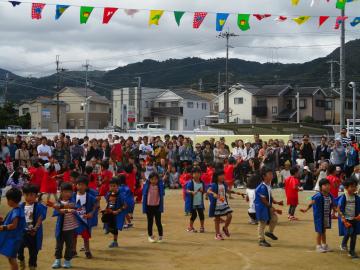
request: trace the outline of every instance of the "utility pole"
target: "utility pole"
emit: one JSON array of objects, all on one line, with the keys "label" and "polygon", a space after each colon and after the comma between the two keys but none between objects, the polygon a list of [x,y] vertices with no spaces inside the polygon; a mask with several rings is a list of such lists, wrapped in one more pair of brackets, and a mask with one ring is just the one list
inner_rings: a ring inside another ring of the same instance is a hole
[{"label": "utility pole", "polygon": [[296,96],[297,112],[297,123],[300,123],[300,94],[298,91]]},{"label": "utility pole", "polygon": [[217,90],[218,98],[221,92],[221,74],[222,73],[218,72],[218,83]]},{"label": "utility pole", "polygon": [[339,62],[334,60],[330,60],[326,62],[329,64],[330,64],[330,88],[333,89],[335,88],[335,84],[334,71],[334,65],[332,64],[339,64]]},{"label": "utility pole", "polygon": [[6,73],[5,76],[5,85],[4,92],[3,101],[3,105],[7,104],[6,103],[6,98],[8,90],[9,77],[9,73]]},{"label": "utility pole", "polygon": [[[340,51],[340,128],[344,127],[345,114],[344,112],[346,84],[345,57],[345,22],[342,22],[341,24]],[[341,16],[345,16],[345,9],[341,9]]]},{"label": "utility pole", "polygon": [[59,68],[60,63],[59,58],[61,56],[57,55],[56,56],[56,65],[57,83],[57,91],[56,95],[57,105],[57,132],[60,132],[60,107],[59,100],[60,82],[60,66]]},{"label": "utility pole", "polygon": [[138,114],[137,119],[138,119],[137,123],[142,122],[142,92],[141,81],[141,77],[135,77],[136,80],[137,78],[137,102]]},{"label": "utility pole", "polygon": [[225,85],[224,104],[226,106],[224,106],[226,118],[226,123],[228,123],[230,122],[230,118],[229,99],[230,94],[228,82],[228,70],[229,50],[229,46],[230,48],[229,41],[230,37],[235,37],[239,35],[237,35],[229,32],[229,29],[228,31],[220,33],[218,37],[222,38],[226,38],[226,53],[225,72]]},{"label": "utility pole", "polygon": [[199,91],[202,91],[203,89],[203,82],[201,77],[199,80]]},{"label": "utility pole", "polygon": [[86,60],[86,64],[82,66],[85,67],[85,103],[84,101],[85,109],[85,128],[86,136],[88,136],[88,111],[89,103],[87,87],[88,87],[88,72],[90,65],[88,60]]}]

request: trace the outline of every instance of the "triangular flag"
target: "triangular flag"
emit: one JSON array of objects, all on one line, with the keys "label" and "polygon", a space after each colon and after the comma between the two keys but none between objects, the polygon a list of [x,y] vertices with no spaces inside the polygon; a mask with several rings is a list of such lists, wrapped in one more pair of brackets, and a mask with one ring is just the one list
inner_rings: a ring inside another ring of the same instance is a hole
[{"label": "triangular flag", "polygon": [[8,1],[13,5],[11,6],[15,7],[21,4],[21,2],[17,1]]},{"label": "triangular flag", "polygon": [[40,20],[42,17],[42,12],[46,4],[42,3],[32,3],[32,19],[35,19]]},{"label": "triangular flag", "polygon": [[94,8],[94,7],[85,6],[81,6],[80,9],[80,24],[86,24]]},{"label": "triangular flag", "polygon": [[303,24],[304,23],[310,19],[312,17],[310,16],[300,16],[296,18],[291,19],[294,21],[299,25]]},{"label": "triangular flag", "polygon": [[329,16],[320,16],[319,19],[319,27],[322,26],[322,25],[325,21],[329,19]]},{"label": "triangular flag", "polygon": [[194,29],[198,29],[207,15],[207,12],[195,12],[194,14],[193,23],[193,27]]},{"label": "triangular flag", "polygon": [[124,9],[124,12],[129,16],[133,16],[140,11],[136,9]]},{"label": "triangular flag", "polygon": [[159,21],[164,12],[164,10],[152,10],[150,11],[149,22],[149,26],[152,25],[159,25]]},{"label": "triangular flag", "polygon": [[56,20],[58,20],[62,15],[70,6],[68,5],[56,5],[55,21]]},{"label": "triangular flag", "polygon": [[217,13],[216,18],[216,31],[222,31],[225,24],[229,15],[229,13]]},{"label": "triangular flag", "polygon": [[336,8],[339,9],[344,10],[346,5],[346,0],[337,0],[336,4]]},{"label": "triangular flag", "polygon": [[271,17],[271,14],[253,14],[254,18],[255,17],[260,21],[263,19],[270,17]]},{"label": "triangular flag", "polygon": [[285,16],[279,16],[274,20],[281,22],[283,22],[287,20],[287,17]]},{"label": "triangular flag", "polygon": [[360,23],[360,17],[355,17],[351,23],[349,24],[353,27],[354,27]]},{"label": "triangular flag", "polygon": [[242,31],[246,31],[250,29],[249,21],[250,17],[250,14],[238,14],[238,20],[237,22],[238,26]]},{"label": "triangular flag", "polygon": [[105,7],[104,9],[103,18],[103,24],[107,24],[118,9],[118,8],[109,7]]},{"label": "triangular flag", "polygon": [[349,18],[346,16],[338,16],[336,19],[335,25],[334,29],[339,29],[341,24],[346,22],[344,21]]},{"label": "triangular flag", "polygon": [[177,25],[180,26],[180,23],[182,18],[185,13],[186,12],[180,11],[174,11],[174,15]]},{"label": "triangular flag", "polygon": [[291,2],[293,6],[297,6],[300,1],[301,0],[291,0]]}]

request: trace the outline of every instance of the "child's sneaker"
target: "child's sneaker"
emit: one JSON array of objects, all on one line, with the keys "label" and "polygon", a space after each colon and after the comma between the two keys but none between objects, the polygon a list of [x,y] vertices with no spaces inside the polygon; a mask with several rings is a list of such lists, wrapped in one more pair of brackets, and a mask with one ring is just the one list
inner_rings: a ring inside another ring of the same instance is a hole
[{"label": "child's sneaker", "polygon": [[270,238],[275,241],[278,240],[278,236],[277,238],[272,232],[265,232],[265,236],[266,236]]},{"label": "child's sneaker", "polygon": [[162,243],[163,241],[163,237],[161,236],[160,235],[157,241],[157,243]]},{"label": "child's sneaker", "polygon": [[118,247],[118,243],[115,241],[114,241],[110,243],[109,248],[117,248]]},{"label": "child's sneaker", "polygon": [[56,259],[53,264],[52,267],[53,269],[57,269],[61,268],[61,260],[60,259]]},{"label": "child's sneaker", "polygon": [[316,251],[320,253],[326,253],[327,252],[321,245],[317,245],[316,247]]},{"label": "child's sneaker", "polygon": [[261,240],[260,242],[259,240],[259,246],[266,247],[271,247],[271,244],[269,243],[265,240]]},{"label": "child's sneaker", "polygon": [[343,246],[341,243],[340,247],[340,251],[348,251],[348,250],[347,246]]},{"label": "child's sneaker", "polygon": [[24,270],[26,268],[25,261],[19,261],[19,266],[20,270]]},{"label": "child's sneaker", "polygon": [[201,227],[199,231],[201,233],[205,233],[205,228],[203,227]]},{"label": "child's sneaker", "polygon": [[359,259],[359,256],[354,252],[349,252],[348,256],[352,258],[353,259]]},{"label": "child's sneaker", "polygon": [[91,252],[90,251],[86,251],[85,254],[87,259],[92,259],[93,257]]},{"label": "child's sneaker", "polygon": [[323,244],[322,247],[325,251],[326,249],[326,252],[332,252],[332,248],[331,250],[327,244]]},{"label": "child's sneaker", "polygon": [[224,240],[223,236],[220,234],[216,234],[215,239],[216,240]]},{"label": "child's sneaker", "polygon": [[156,241],[154,237],[153,236],[149,236],[148,239],[149,242],[151,243],[155,243]]},{"label": "child's sneaker", "polygon": [[230,233],[228,229],[224,227],[222,228],[224,229],[222,229],[224,233],[227,237],[230,237]]},{"label": "child's sneaker", "polygon": [[73,266],[71,266],[71,261],[65,260],[63,266],[63,268],[68,269],[69,269]]},{"label": "child's sneaker", "polygon": [[192,227],[188,227],[187,230],[187,232],[196,233],[198,232]]}]

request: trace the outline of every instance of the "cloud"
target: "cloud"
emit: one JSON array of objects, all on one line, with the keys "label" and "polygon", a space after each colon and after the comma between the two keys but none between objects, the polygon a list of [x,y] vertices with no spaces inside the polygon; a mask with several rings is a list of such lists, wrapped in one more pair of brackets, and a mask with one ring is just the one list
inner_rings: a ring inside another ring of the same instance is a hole
[{"label": "cloud", "polygon": [[[137,8],[142,10],[133,16],[128,16],[122,9],[116,13],[108,25],[102,25],[102,8],[96,8],[85,26],[79,24],[79,7],[70,7],[58,21],[54,20],[55,6],[47,5],[43,13],[43,19],[38,21],[31,20],[31,5],[24,3],[14,8],[8,2],[0,2],[0,59],[1,67],[22,75],[40,76],[55,72],[55,55],[60,55],[63,68],[80,70],[87,58],[94,69],[108,69],[149,58],[160,60],[195,56],[204,58],[225,57],[225,40],[217,37],[218,33],[215,30],[215,12],[232,12],[225,27],[240,36],[231,39],[230,57],[263,62],[302,62],[327,55],[340,44],[339,31],[333,29],[335,21],[333,16],[319,29],[317,18],[313,18],[306,24],[299,26],[291,21],[280,23],[274,21],[274,16],[260,22],[251,17],[251,31],[241,32],[237,27],[236,13],[270,13],[276,15],[294,16],[299,15],[323,15],[338,16],[340,11],[335,9],[335,3],[322,0],[311,9],[309,0],[304,0],[296,7],[291,6],[290,0],[273,1],[263,0],[246,0],[242,1],[226,0],[219,1],[211,0],[198,1],[190,0],[174,0],[170,1],[150,0],[124,0],[120,2],[108,1],[92,1],[86,0],[65,1],[60,4],[107,6],[113,6],[121,8]],[[179,28],[176,24],[172,12],[173,10],[194,11],[210,11],[201,28],[197,30],[192,29],[192,13],[186,12]],[[159,26],[148,27],[148,9],[166,9]],[[347,40],[354,39],[359,31],[354,28],[348,30]],[[355,17],[354,10],[360,3],[349,3],[353,8],[349,12],[349,16]],[[45,3],[52,4],[61,3],[47,0]]]}]

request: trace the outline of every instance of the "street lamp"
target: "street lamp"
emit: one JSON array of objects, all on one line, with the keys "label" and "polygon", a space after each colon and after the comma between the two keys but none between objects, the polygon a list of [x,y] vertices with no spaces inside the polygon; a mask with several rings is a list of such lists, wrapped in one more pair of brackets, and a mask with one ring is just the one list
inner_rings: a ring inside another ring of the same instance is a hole
[{"label": "street lamp", "polygon": [[92,97],[93,96],[90,96],[86,98],[84,103],[82,103],[82,105],[85,109],[85,128],[86,136],[88,136],[88,120],[89,108],[88,110],[89,106],[90,100]]}]

